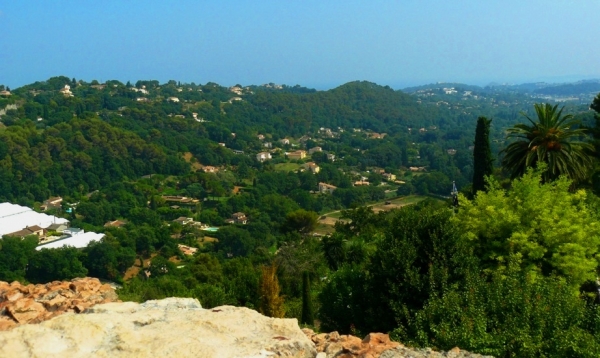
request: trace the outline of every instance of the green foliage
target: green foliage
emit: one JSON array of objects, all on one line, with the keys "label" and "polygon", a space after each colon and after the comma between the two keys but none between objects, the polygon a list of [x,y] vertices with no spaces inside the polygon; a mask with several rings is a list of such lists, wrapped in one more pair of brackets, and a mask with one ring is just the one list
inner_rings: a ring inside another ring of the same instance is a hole
[{"label": "green foliage", "polygon": [[489,188],[488,193],[480,193],[472,202],[461,197],[458,215],[453,218],[487,268],[506,268],[507,259],[511,253],[520,258],[523,269],[547,276],[553,274],[563,278],[575,289],[588,280],[595,280],[599,261],[598,250],[600,243],[600,224],[596,213],[586,202],[587,193],[582,190],[575,192],[569,192],[571,182],[564,177],[549,183],[541,183],[545,167],[541,167],[537,170],[529,169],[522,178],[514,180],[510,190],[504,190],[493,179],[488,182]]},{"label": "green foliage", "polygon": [[215,235],[219,241],[215,244],[215,248],[223,253],[232,255],[233,256],[248,256],[257,246],[256,238],[252,236],[249,232],[240,228],[233,226],[228,226],[220,229]]},{"label": "green foliage", "polygon": [[223,262],[222,267],[224,278],[224,285],[229,295],[235,298],[237,306],[243,306],[255,309],[258,305],[258,298],[257,294],[259,285],[260,271],[248,258],[234,258]]},{"label": "green foliage", "polygon": [[431,194],[435,194],[447,196],[452,189],[452,182],[449,177],[445,174],[441,172],[435,172],[431,173],[415,176],[411,182],[411,184],[405,184],[408,185],[413,185],[417,193],[424,195]]},{"label": "green foliage", "polygon": [[358,327],[361,332],[367,332],[369,327],[373,327],[378,324],[378,319],[381,313],[376,313],[383,308],[377,306],[373,299],[373,294],[377,293],[369,290],[367,273],[361,268],[353,267],[349,265],[345,265],[338,270],[333,272],[328,276],[324,286],[318,296],[321,307],[318,313],[318,318],[321,322],[321,329],[326,332],[335,330],[344,333],[350,333],[353,327]]},{"label": "green foliage", "polygon": [[336,233],[324,237],[321,242],[322,244],[324,256],[331,270],[335,270],[339,269],[346,260],[346,254],[344,246],[345,242],[344,236],[336,232]]},{"label": "green foliage", "polygon": [[493,161],[489,139],[490,126],[491,121],[484,117],[479,117],[477,123],[475,135],[474,148],[473,155],[474,159],[473,172],[473,192],[474,194],[479,191],[485,190],[485,177],[491,175],[493,171]]},{"label": "green foliage", "polygon": [[[377,243],[377,250],[368,266],[369,278],[369,287],[375,303],[380,307],[380,313],[376,315],[375,326],[365,327],[367,331],[389,331],[398,325],[403,326],[409,323],[414,312],[420,308],[431,297],[447,289],[453,284],[461,281],[466,273],[473,268],[476,263],[472,255],[472,249],[460,236],[460,230],[449,221],[453,213],[448,209],[435,209],[428,207],[418,210],[408,207],[397,211],[390,220],[390,224],[384,229],[385,237]],[[360,330],[364,329],[357,325]]]},{"label": "green foliage", "polygon": [[558,105],[553,106],[547,103],[534,105],[537,117],[533,119],[523,114],[530,124],[517,124],[508,130],[509,137],[517,139],[503,150],[504,156],[502,164],[511,174],[513,178],[523,175],[527,168],[535,167],[539,161],[547,164],[546,171],[543,176],[545,180],[555,180],[561,175],[565,175],[574,181],[581,181],[586,179],[593,163],[591,153],[594,149],[589,143],[578,141],[578,138],[585,136],[586,132],[585,128],[577,128],[579,122],[573,119],[573,114],[562,115],[564,107],[558,110]]},{"label": "green foliage", "polygon": [[302,308],[301,323],[312,325],[314,324],[314,318],[313,305],[311,291],[311,287],[310,276],[309,272],[303,272],[302,279]]},{"label": "green foliage", "polygon": [[282,226],[282,231],[287,232],[292,231],[297,232],[301,234],[307,234],[311,232],[316,228],[318,220],[318,213],[309,211],[302,209],[297,210],[287,214],[284,224]]},{"label": "green foliage", "polygon": [[117,291],[120,299],[124,301],[128,301],[143,302],[149,300],[163,299],[169,297],[184,297],[197,298],[204,308],[210,308],[222,305],[234,304],[234,302],[221,287],[209,284],[200,284],[192,287],[188,287],[179,279],[171,275],[163,275],[157,278],[152,278],[148,280],[143,280],[135,278],[125,283],[122,289]]},{"label": "green foliage", "polygon": [[151,261],[148,268],[152,277],[159,277],[168,274],[176,269],[175,265],[166,258],[157,254]]},{"label": "green foliage", "polygon": [[5,281],[9,282],[16,281],[24,281],[25,279],[27,267],[30,258],[35,255],[35,248],[38,244],[38,238],[34,236],[29,236],[22,240],[20,238],[5,236],[0,241],[0,281]]},{"label": "green foliage", "polygon": [[82,251],[85,253],[83,263],[88,270],[88,274],[93,277],[101,278],[111,280],[117,279],[120,275],[118,265],[118,250],[115,246],[104,239],[100,242],[92,243]]},{"label": "green foliage", "polygon": [[516,267],[503,274],[495,272],[490,279],[473,272],[468,276],[464,287],[450,289],[444,292],[438,297],[433,297],[416,316],[411,334],[397,330],[398,337],[404,342],[446,350],[456,346],[466,350],[499,357],[597,357],[600,353],[600,340],[597,335],[599,326],[600,310],[596,305],[589,305],[572,294],[571,288],[558,278],[536,278],[521,272]]},{"label": "green foliage", "polygon": [[[370,246],[362,236],[346,235],[347,243],[340,243],[339,232],[323,244],[328,250],[327,257],[346,257],[346,263],[328,279],[320,295],[321,310],[318,315],[326,327],[335,327],[343,332],[349,332],[351,325],[362,332],[391,330],[399,325],[404,326],[410,322],[414,313],[431,297],[448,288],[453,284],[461,281],[466,273],[476,264],[468,244],[460,238],[460,233],[454,224],[450,223],[451,210],[445,208],[439,209],[426,206],[420,208],[408,207],[385,214],[377,214],[379,234],[371,231],[375,238],[374,244]],[[375,248],[375,253],[369,253],[370,247]],[[341,245],[342,255],[337,253]]]},{"label": "green foliage", "polygon": [[65,248],[51,249],[43,249],[34,253],[29,261],[27,269],[26,278],[33,283],[45,283],[58,280],[70,280],[77,277],[85,277],[89,271],[83,265],[81,261],[81,252],[77,249],[70,247]]},{"label": "green foliage", "polygon": [[215,284],[219,284],[223,281],[223,277],[222,268],[220,263],[217,258],[211,255],[207,254],[199,254],[194,257],[191,265],[190,272],[196,280],[200,283]]},{"label": "green foliage", "polygon": [[200,284],[193,289],[193,297],[197,298],[202,304],[204,308],[211,308],[224,305],[232,305],[236,303],[233,299],[221,286],[206,284]]}]

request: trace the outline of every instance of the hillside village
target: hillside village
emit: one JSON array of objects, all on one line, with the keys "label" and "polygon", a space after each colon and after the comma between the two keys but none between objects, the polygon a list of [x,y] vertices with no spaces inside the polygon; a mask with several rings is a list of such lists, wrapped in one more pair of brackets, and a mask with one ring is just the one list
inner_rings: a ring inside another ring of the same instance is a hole
[{"label": "hillside village", "polygon": [[[489,173],[494,183],[485,195],[473,197],[475,144],[474,133],[484,115],[493,119],[488,144],[493,159],[510,143],[505,135],[520,118],[518,112],[532,113],[533,95],[464,88],[455,85],[416,89],[409,94],[369,82],[352,82],[328,91],[271,84],[256,86],[181,83],[176,81],[88,82],[61,76],[0,92],[0,280],[40,283],[90,276],[112,283],[122,300],[145,301],[173,296],[198,298],[206,308],[229,305],[253,308],[269,316],[295,318],[314,328],[345,333],[385,331],[422,346],[431,346],[435,321],[425,321],[425,313],[450,319],[438,305],[449,304],[442,292],[461,293],[465,287],[483,291],[531,284],[515,266],[552,268],[553,272],[574,278],[563,292],[548,275],[522,290],[534,296],[543,288],[556,290],[549,299],[569,301],[568,290],[581,289],[581,296],[592,297],[590,253],[595,253],[594,240],[579,240],[583,234],[562,237],[582,249],[567,252],[568,260],[545,261],[530,253],[525,241],[509,247],[503,234],[524,237],[532,226],[537,239],[545,245],[547,229],[567,222],[547,222],[538,217],[544,210],[571,210],[565,218],[595,239],[594,212],[581,203],[582,192],[571,192],[566,178],[541,179],[540,168],[512,178],[498,159]],[[565,107],[582,123],[592,124],[595,112],[575,101]],[[552,301],[539,317],[560,316],[566,306]],[[530,207],[511,207],[522,193],[537,195]],[[477,320],[493,319],[497,302],[475,301],[490,314]],[[517,247],[523,254],[518,264],[506,260]],[[596,187],[590,182],[576,182],[592,196]],[[397,269],[415,280],[406,282],[394,276]],[[486,215],[495,207],[511,215]],[[581,315],[594,307],[574,304]],[[574,268],[565,267],[566,261],[586,263]],[[471,279],[475,273],[489,275],[487,280]],[[580,334],[587,337],[590,331],[574,324]],[[406,309],[395,312],[392,308],[400,301]],[[517,293],[503,291],[489,300]],[[412,317],[421,317],[420,326],[412,325]],[[372,307],[387,307],[387,316]],[[493,272],[507,273],[502,282]],[[513,337],[500,327],[504,340]],[[483,238],[498,244],[490,249]]]}]

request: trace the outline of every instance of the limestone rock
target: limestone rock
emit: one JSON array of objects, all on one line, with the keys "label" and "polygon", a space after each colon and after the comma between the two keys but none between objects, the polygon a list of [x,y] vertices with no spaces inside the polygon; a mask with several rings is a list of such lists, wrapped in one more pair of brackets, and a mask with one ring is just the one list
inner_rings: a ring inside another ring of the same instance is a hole
[{"label": "limestone rock", "polygon": [[406,347],[399,343],[391,341],[388,334],[378,333],[370,333],[363,339],[350,335],[341,335],[337,332],[315,334],[315,332],[306,328],[302,330],[305,335],[311,339],[320,355],[316,358],[427,358],[493,358],[476,354],[461,350],[457,347],[447,352],[437,352],[428,348],[424,349],[415,349]]},{"label": "limestone rock", "polygon": [[283,357],[314,358],[317,353],[313,344],[300,329],[296,319],[278,319],[266,317],[251,309],[225,306],[204,310],[196,299],[172,298],[140,304],[129,302],[100,304],[88,309],[82,314],[67,313],[36,325],[22,325],[5,332],[0,332],[0,357],[92,357],[223,357]]},{"label": "limestone rock", "polygon": [[20,324],[40,322],[67,312],[81,312],[95,304],[119,301],[115,291],[107,284],[102,284],[97,278],[78,278],[68,282],[56,281],[45,284],[35,285],[31,284],[26,286],[21,284],[17,281],[10,283],[0,281],[0,331],[11,329]]},{"label": "limestone rock", "polygon": [[350,335],[341,335],[337,332],[315,334],[311,329],[304,329],[303,331],[314,343],[318,352],[324,352],[327,358],[350,358],[354,357],[367,358],[374,358],[379,357],[381,353],[387,350],[401,346],[398,342],[393,342],[389,339],[389,335],[381,333],[372,333],[368,335],[363,339]]}]

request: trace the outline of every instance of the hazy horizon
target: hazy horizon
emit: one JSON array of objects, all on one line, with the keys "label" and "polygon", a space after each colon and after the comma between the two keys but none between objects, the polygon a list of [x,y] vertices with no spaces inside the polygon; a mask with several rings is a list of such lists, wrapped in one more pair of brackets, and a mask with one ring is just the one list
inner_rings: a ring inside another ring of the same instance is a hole
[{"label": "hazy horizon", "polygon": [[0,82],[13,88],[59,75],[90,81],[151,79],[165,82],[172,79],[184,82],[215,82],[225,86],[273,83],[302,86],[324,90],[355,80],[365,80],[398,89],[438,82],[455,82],[483,86],[490,83],[565,82],[600,78],[596,59],[600,57],[600,49],[588,41],[600,26],[593,15],[600,13],[600,2],[526,1],[511,0],[500,3],[466,0],[458,4],[439,1],[374,1],[367,4],[359,1],[247,2],[180,1],[176,5],[155,1],[140,3],[103,2],[101,6],[90,3],[73,3],[68,1],[38,2],[26,0],[0,5],[0,24],[7,34],[0,42]]}]

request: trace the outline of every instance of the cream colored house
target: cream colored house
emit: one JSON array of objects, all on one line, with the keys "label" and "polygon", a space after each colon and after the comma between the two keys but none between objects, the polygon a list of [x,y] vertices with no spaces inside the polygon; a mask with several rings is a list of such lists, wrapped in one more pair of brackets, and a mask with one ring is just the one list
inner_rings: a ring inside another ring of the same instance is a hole
[{"label": "cream colored house", "polygon": [[305,164],[304,163],[303,168],[306,170],[310,170],[311,172],[311,173],[315,174],[319,173],[320,169],[320,168],[317,164],[313,162],[310,162]]},{"label": "cream colored house", "polygon": [[294,160],[300,160],[305,158],[306,156],[306,151],[302,150],[296,150],[298,151],[291,152],[287,152],[286,154],[289,159]]},{"label": "cream colored house", "polygon": [[381,175],[388,181],[395,181],[396,179],[396,175],[394,174],[389,173],[385,173]]}]

